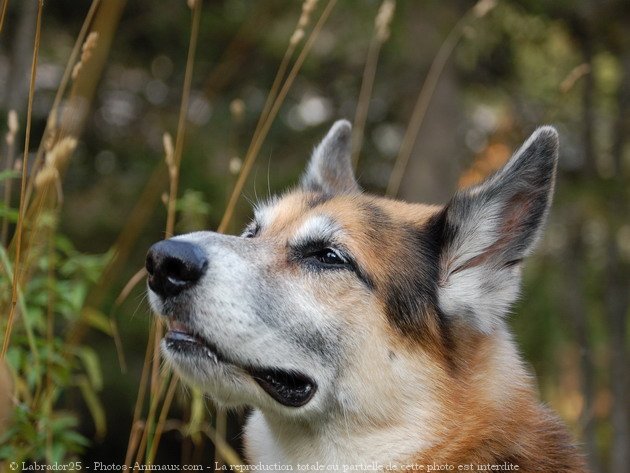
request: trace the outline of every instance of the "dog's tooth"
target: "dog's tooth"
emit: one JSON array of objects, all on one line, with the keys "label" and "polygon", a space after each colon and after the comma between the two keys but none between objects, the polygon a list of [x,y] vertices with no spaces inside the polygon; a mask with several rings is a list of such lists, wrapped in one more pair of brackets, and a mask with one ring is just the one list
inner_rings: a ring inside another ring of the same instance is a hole
[{"label": "dog's tooth", "polygon": [[215,353],[214,353],[210,350],[206,348],[205,351],[207,356],[216,364],[218,363],[218,359]]}]

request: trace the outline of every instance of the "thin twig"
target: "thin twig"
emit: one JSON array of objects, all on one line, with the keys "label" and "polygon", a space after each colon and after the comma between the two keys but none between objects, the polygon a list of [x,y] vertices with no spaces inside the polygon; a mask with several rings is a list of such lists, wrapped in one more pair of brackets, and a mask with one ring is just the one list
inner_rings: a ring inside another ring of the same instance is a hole
[{"label": "thin twig", "polygon": [[22,171],[20,200],[16,233],[16,248],[12,288],[12,292],[11,305],[1,353],[0,354],[0,360],[3,360],[9,345],[18,298],[18,291],[20,268],[19,266],[20,262],[22,239],[25,214],[25,196],[28,164],[28,160],[33,102],[41,32],[41,25],[43,6],[43,0],[38,0],[38,8],[30,81],[25,136],[24,155],[22,163]]}]

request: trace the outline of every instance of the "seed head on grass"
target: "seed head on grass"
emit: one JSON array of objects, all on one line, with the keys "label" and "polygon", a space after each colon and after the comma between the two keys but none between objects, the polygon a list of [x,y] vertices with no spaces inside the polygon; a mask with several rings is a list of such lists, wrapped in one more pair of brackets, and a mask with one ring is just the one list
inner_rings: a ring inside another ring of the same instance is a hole
[{"label": "seed head on grass", "polygon": [[381,42],[385,42],[389,38],[390,34],[390,26],[393,16],[395,9],[395,0],[386,0],[382,3],[375,20],[375,27],[376,35],[377,39]]},{"label": "seed head on grass", "polygon": [[165,155],[165,161],[170,174],[172,175],[176,171],[176,167],[174,157],[174,148],[172,136],[167,131],[163,135],[163,144]]},{"label": "seed head on grass", "polygon": [[305,29],[308,25],[310,21],[310,17],[317,4],[318,0],[305,0],[302,6],[302,11],[296,28],[293,34],[290,39],[290,45],[294,46],[298,44],[303,38],[305,34]]},{"label": "seed head on grass", "polygon": [[59,182],[60,176],[59,170],[64,168],[77,145],[77,139],[70,136],[62,139],[54,145],[50,151],[46,153],[43,168],[37,174],[35,178],[35,187],[38,189],[46,185]]},{"label": "seed head on grass", "polygon": [[8,113],[8,131],[6,135],[6,142],[8,146],[13,146],[15,142],[15,138],[19,129],[19,124],[16,110],[10,110]]},{"label": "seed head on grass", "polygon": [[47,122],[47,125],[45,130],[45,134],[43,138],[43,144],[45,152],[50,152],[55,144],[55,137],[57,133],[57,115],[53,110],[49,115]]},{"label": "seed head on grass", "polygon": [[498,2],[497,0],[479,0],[473,8],[473,13],[477,18],[481,18],[488,14],[491,10],[495,8]]},{"label": "seed head on grass", "polygon": [[67,136],[60,140],[52,147],[51,151],[46,154],[45,161],[45,165],[54,167],[61,170],[67,163],[72,154],[76,148],[77,144],[77,139],[71,136]]},{"label": "seed head on grass", "polygon": [[98,32],[92,31],[87,37],[84,42],[82,46],[81,52],[81,56],[78,63],[74,67],[71,76],[73,80],[76,80],[84,64],[91,58],[93,50],[94,50],[97,44],[99,36]]}]

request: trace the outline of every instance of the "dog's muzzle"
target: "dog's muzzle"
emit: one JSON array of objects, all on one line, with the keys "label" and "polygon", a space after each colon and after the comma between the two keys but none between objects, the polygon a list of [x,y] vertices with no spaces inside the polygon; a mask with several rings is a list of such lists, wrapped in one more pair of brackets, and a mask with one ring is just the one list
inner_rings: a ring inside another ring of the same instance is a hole
[{"label": "dog's muzzle", "polygon": [[176,296],[183,290],[196,284],[206,271],[208,266],[208,259],[202,248],[189,242],[174,240],[164,240],[155,244],[149,249],[146,259],[146,269],[148,273],[148,285],[154,292],[163,298]]}]

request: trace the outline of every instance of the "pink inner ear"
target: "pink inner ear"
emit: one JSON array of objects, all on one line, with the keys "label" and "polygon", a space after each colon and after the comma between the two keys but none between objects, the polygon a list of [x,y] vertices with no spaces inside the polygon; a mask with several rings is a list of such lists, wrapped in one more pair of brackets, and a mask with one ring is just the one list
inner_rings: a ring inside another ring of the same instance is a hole
[{"label": "pink inner ear", "polygon": [[510,247],[523,231],[523,227],[531,210],[534,200],[531,196],[524,193],[519,193],[512,198],[505,204],[501,218],[502,222],[498,230],[498,239],[493,243],[484,249],[482,253],[472,258],[452,271],[451,274],[474,267],[481,265],[491,260],[501,261],[501,256]]}]

